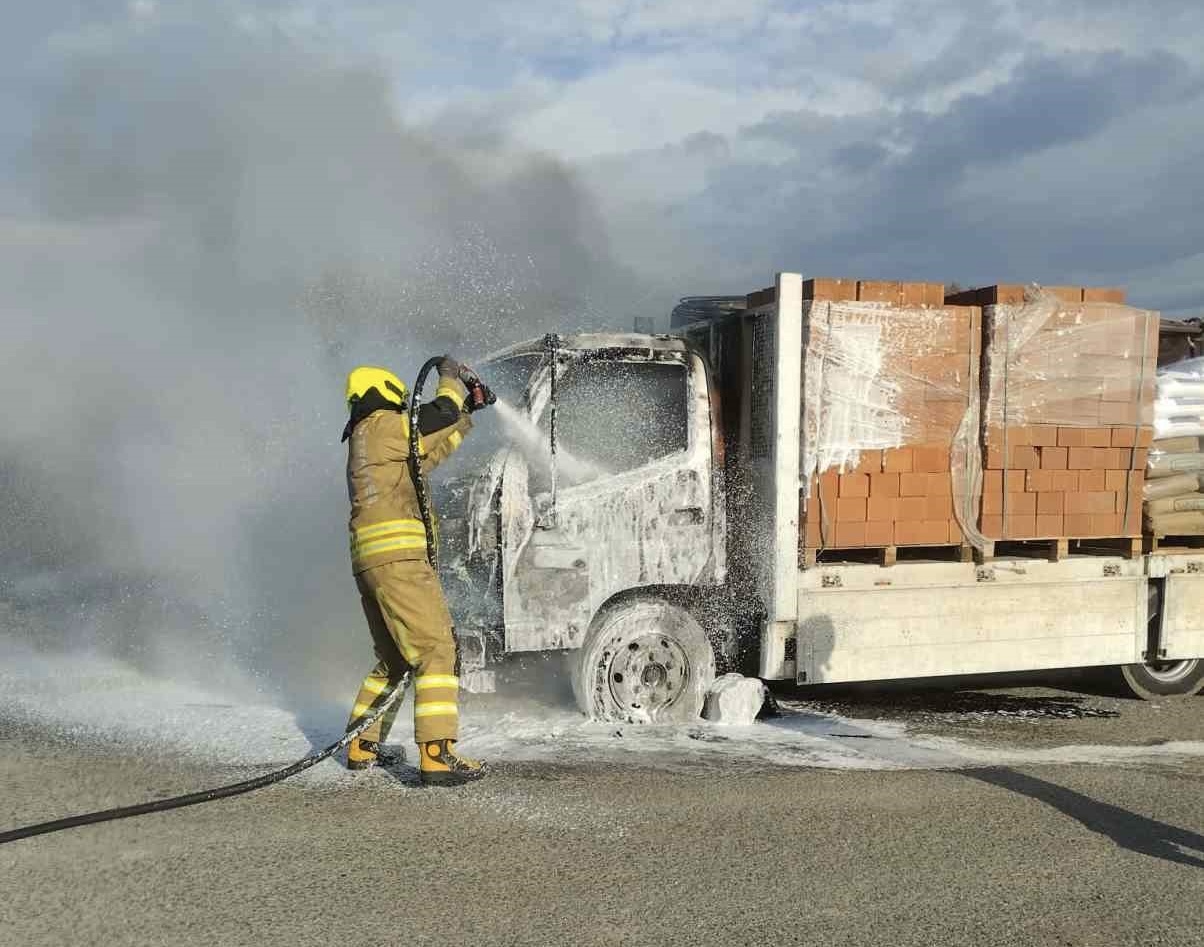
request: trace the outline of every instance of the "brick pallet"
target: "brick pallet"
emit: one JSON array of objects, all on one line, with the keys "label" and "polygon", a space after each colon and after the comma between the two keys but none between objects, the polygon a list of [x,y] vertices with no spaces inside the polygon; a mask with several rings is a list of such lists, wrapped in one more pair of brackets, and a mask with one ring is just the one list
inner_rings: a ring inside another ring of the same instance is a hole
[{"label": "brick pallet", "polygon": [[[970,559],[990,560],[1000,546],[1059,559],[1071,550],[1134,553],[1140,546],[1143,486],[1149,446],[1159,321],[1156,314],[1125,306],[1123,289],[1059,287],[1032,293],[1024,287],[997,285],[946,297],[940,285],[811,278],[803,282],[803,490],[800,496],[800,559],[806,568],[828,553],[861,553],[889,565],[905,549]],[[774,303],[773,288],[749,295],[749,310]],[[983,488],[976,494],[969,486],[981,467]]]},{"label": "brick pallet", "polygon": [[1023,540],[1064,538],[1077,539],[1140,536],[1144,475],[1152,433],[1149,428],[1079,428],[1037,425],[998,432],[986,442],[980,529],[986,538]]},{"label": "brick pallet", "polygon": [[998,285],[951,296],[949,300],[984,305],[983,386],[983,483],[979,529],[989,543],[1004,541],[1038,542],[1059,556],[1072,541],[1112,539],[1131,554],[1142,531],[1142,493],[1150,444],[1159,323],[1157,314],[1124,305],[1123,290],[1057,286],[1033,295],[1022,287]]},{"label": "brick pallet", "polygon": [[[970,555],[954,512],[952,452],[966,412],[978,392],[981,357],[981,312],[977,307],[946,305],[941,284],[812,279],[803,282],[805,363],[803,399],[803,464],[808,483],[800,502],[801,556],[804,566],[813,565],[822,553],[835,550],[872,550],[883,564],[893,563],[900,548],[943,548],[964,559]],[[749,297],[749,306],[772,302],[771,290]],[[973,439],[960,449],[976,449]]]},{"label": "brick pallet", "polygon": [[958,558],[968,561],[973,548],[966,544],[955,515],[949,445],[936,444],[861,452],[857,465],[844,473],[828,469],[812,482],[809,499],[803,510],[804,538],[803,548],[804,566],[814,565],[822,551],[876,549],[884,566],[896,562],[899,547],[952,547],[958,550]]}]

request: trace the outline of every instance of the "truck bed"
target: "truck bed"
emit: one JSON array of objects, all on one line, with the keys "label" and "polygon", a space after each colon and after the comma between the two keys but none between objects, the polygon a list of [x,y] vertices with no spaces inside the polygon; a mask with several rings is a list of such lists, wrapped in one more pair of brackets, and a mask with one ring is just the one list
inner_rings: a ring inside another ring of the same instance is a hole
[{"label": "truck bed", "polygon": [[799,571],[795,675],[798,682],[812,684],[1140,663],[1149,638],[1149,581],[1166,581],[1161,660],[1204,657],[1204,549],[1196,554],[1153,555],[1140,557],[1072,556],[1057,562],[1003,558],[984,565],[955,562],[900,563],[890,567],[867,564],[832,564]]}]

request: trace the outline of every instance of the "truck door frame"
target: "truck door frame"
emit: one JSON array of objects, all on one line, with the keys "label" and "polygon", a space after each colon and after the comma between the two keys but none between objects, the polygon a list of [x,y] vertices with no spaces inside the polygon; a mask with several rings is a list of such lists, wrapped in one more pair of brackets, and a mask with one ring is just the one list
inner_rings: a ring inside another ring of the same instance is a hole
[{"label": "truck door frame", "polygon": [[[518,548],[504,547],[502,609],[507,651],[527,651],[577,647],[596,612],[617,595],[637,589],[675,585],[713,585],[722,582],[725,573],[724,548],[725,529],[721,479],[715,477],[714,423],[711,382],[705,361],[690,348],[608,347],[577,350],[567,343],[555,365],[582,361],[651,362],[680,365],[684,371],[687,398],[685,447],[624,472],[578,484],[558,486],[555,516],[546,518],[542,528],[536,524]],[[567,505],[596,498],[640,494],[657,484],[661,493],[648,502],[668,502],[668,490],[675,473],[696,480],[700,507],[670,511],[692,521],[670,522],[673,528],[697,525],[707,542],[701,551],[696,540],[690,544],[691,554],[679,559],[680,570],[641,566],[637,570],[617,568],[613,580],[601,581],[588,550],[560,541],[566,537],[564,512]],[[562,629],[547,611],[535,617],[524,607],[536,604],[522,594],[523,576],[517,575],[525,553],[537,554],[544,568],[590,570],[587,600]],[[530,418],[538,425],[549,407],[552,361],[542,363],[533,375],[530,391]]]}]

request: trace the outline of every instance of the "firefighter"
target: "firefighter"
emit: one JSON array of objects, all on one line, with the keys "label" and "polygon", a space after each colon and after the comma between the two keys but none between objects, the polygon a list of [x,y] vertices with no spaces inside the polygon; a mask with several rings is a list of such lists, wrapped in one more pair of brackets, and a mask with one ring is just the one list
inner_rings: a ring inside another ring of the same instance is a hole
[{"label": "firefighter", "polygon": [[[428,785],[456,785],[480,778],[484,773],[483,764],[455,752],[458,724],[456,651],[450,614],[436,573],[428,560],[426,535],[408,462],[410,441],[406,386],[395,374],[381,367],[359,366],[348,374],[346,392],[349,416],[342,440],[349,440],[347,474],[351,505],[350,538],[352,564],[378,662],[361,685],[348,725],[350,731],[409,671],[413,676],[415,694],[414,719],[421,783]],[[473,424],[468,415],[476,406],[460,376],[460,366],[447,356],[438,365],[439,380],[435,398],[419,408],[421,471],[426,474],[456,450]],[[361,769],[405,759],[382,748],[401,700],[348,746],[348,768]]]}]

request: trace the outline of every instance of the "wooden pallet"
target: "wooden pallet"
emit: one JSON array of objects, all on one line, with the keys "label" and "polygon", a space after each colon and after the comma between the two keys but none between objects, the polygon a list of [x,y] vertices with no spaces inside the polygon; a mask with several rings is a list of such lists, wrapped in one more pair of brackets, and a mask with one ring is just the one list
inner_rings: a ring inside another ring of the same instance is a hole
[{"label": "wooden pallet", "polygon": [[902,555],[903,561],[928,560],[971,562],[973,557],[973,547],[964,544],[956,545],[950,544],[933,546],[901,546],[834,548],[802,548],[801,553],[803,568],[813,568],[821,562],[871,563],[886,567],[895,565]]},{"label": "wooden pallet", "polygon": [[1087,555],[1120,555],[1131,560],[1138,557],[1145,551],[1142,537],[1090,538],[1059,537],[1050,539],[1028,540],[989,540],[982,550],[975,550],[975,561],[981,564],[1002,556],[1048,559],[1055,562],[1063,560],[1072,554]]},{"label": "wooden pallet", "polygon": [[1152,535],[1146,537],[1145,546],[1147,552],[1169,552],[1182,550],[1187,551],[1192,551],[1204,548],[1204,535]]},{"label": "wooden pallet", "polygon": [[[1000,557],[1037,558],[1057,562],[1073,555],[1121,556],[1133,560],[1149,550],[1150,538],[1133,537],[1078,538],[1061,537],[1041,540],[989,540],[981,551],[967,545],[858,547],[850,548],[803,548],[800,553],[804,569],[813,568],[822,562],[871,563],[886,567],[895,565],[902,556],[903,561],[928,560],[986,563]],[[1162,537],[1193,548],[1204,548],[1204,536],[1194,537]],[[1158,549],[1156,537],[1154,549]]]}]

